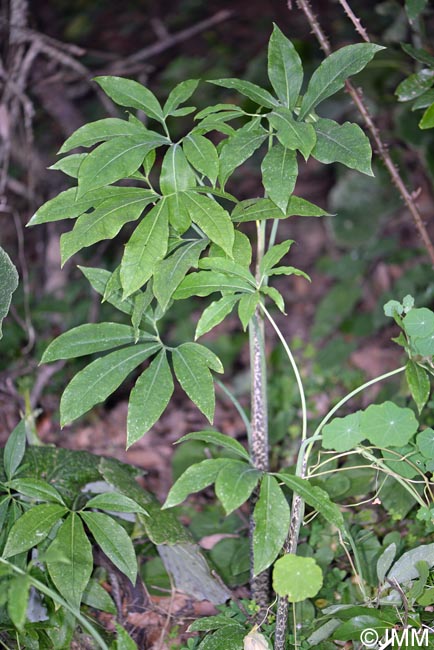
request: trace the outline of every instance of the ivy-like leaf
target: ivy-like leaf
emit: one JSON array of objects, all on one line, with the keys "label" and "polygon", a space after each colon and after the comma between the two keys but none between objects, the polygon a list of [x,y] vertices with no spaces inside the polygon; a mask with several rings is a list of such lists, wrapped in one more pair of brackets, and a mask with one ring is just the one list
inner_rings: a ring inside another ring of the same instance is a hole
[{"label": "ivy-like leaf", "polygon": [[203,312],[196,327],[195,336],[195,340],[212,329],[217,325],[222,322],[227,315],[231,312],[235,304],[239,299],[239,295],[228,295],[223,297],[216,301],[213,301]]},{"label": "ivy-like leaf", "polygon": [[172,377],[165,350],[161,351],[138,379],[130,395],[127,424],[127,448],[142,437],[157,421],[165,409],[172,395],[174,388]]},{"label": "ivy-like leaf", "polygon": [[169,233],[167,204],[163,198],[146,216],[139,224],[126,245],[121,263],[120,276],[123,289],[123,297],[126,298],[139,289],[148,281],[153,274],[156,265],[165,255],[167,251]]},{"label": "ivy-like leaf", "polygon": [[180,384],[186,393],[199,409],[206,416],[211,424],[214,417],[215,402],[214,385],[211,373],[202,355],[194,348],[187,344],[182,344],[173,351],[172,357],[175,374]]},{"label": "ivy-like leaf", "polygon": [[2,337],[2,322],[8,313],[11,302],[12,295],[18,285],[18,274],[16,268],[3,248],[0,247],[0,276],[1,280],[0,287],[0,340]]},{"label": "ivy-like leaf", "polygon": [[141,84],[132,80],[114,76],[101,76],[93,78],[111,99],[118,105],[135,108],[142,111],[150,117],[163,123],[164,119],[163,112],[159,103],[154,94],[148,89]]},{"label": "ivy-like leaf", "polygon": [[288,533],[290,517],[290,509],[287,501],[275,477],[268,474],[262,479],[259,498],[255,506],[253,516],[255,524],[253,535],[254,573],[258,575],[273,563],[281,549]]},{"label": "ivy-like leaf", "polygon": [[253,83],[235,78],[228,78],[224,79],[210,80],[208,82],[225,88],[237,90],[240,94],[244,95],[260,106],[271,108],[278,106],[278,102],[269,92]]},{"label": "ivy-like leaf", "polygon": [[235,132],[235,134],[227,139],[222,148],[220,155],[220,167],[219,178],[222,188],[227,180],[234,170],[243,163],[264,143],[269,134],[262,127],[256,126],[252,126],[253,121]]},{"label": "ivy-like leaf", "polygon": [[128,375],[141,363],[160,348],[160,343],[147,343],[120,349],[94,361],[77,373],[66,388],[62,396],[60,405],[61,419],[62,426],[76,419],[89,410],[96,404],[103,401],[116,390]]},{"label": "ivy-like leaf", "polygon": [[405,330],[409,336],[415,338],[413,339],[427,337],[434,333],[434,312],[426,308],[415,308],[408,312],[408,313],[403,320]]},{"label": "ivy-like leaf", "polygon": [[213,185],[215,185],[219,170],[219,162],[217,150],[213,143],[207,138],[197,133],[191,133],[183,139],[183,149],[190,164],[202,174],[208,177]]},{"label": "ivy-like leaf", "polygon": [[366,43],[349,45],[341,48],[327,57],[315,71],[312,76],[309,83],[301,105],[299,118],[302,119],[309,113],[321,102],[325,99],[334,94],[343,87],[346,79],[351,76],[361,71],[372,59],[378,51],[385,48],[376,44]]},{"label": "ivy-like leaf", "polygon": [[231,258],[234,241],[234,228],[228,212],[221,207],[216,201],[199,193],[189,191],[183,193],[183,201],[188,211],[192,221],[197,224],[209,239],[219,245]]},{"label": "ivy-like leaf", "polygon": [[430,460],[434,460],[434,430],[431,428],[427,428],[417,435],[416,442],[417,442],[417,446],[421,454],[426,458]]},{"label": "ivy-like leaf", "polygon": [[327,164],[334,162],[339,162],[350,168],[355,169],[372,177],[371,160],[372,153],[369,140],[360,127],[356,124],[346,122],[341,125],[332,120],[326,119],[320,119],[313,125],[317,136],[317,140],[312,152],[312,156],[321,162]]},{"label": "ivy-like leaf", "polygon": [[325,425],[322,432],[322,446],[326,449],[333,449],[339,452],[348,451],[355,448],[366,436],[362,431],[360,425],[361,415],[361,411],[340,418],[334,418],[330,423]]},{"label": "ivy-like leaf", "polygon": [[303,70],[301,60],[291,41],[287,39],[276,25],[274,25],[268,48],[268,76],[277,96],[285,107],[293,109],[296,104],[302,83],[303,79]]},{"label": "ivy-like leaf", "polygon": [[13,525],[9,533],[3,553],[3,557],[7,558],[24,552],[43,541],[48,535],[54,525],[68,510],[63,506],[58,504],[43,504],[34,506],[20,517]]},{"label": "ivy-like leaf", "polygon": [[188,100],[195,91],[199,83],[199,79],[188,79],[190,80],[185,80],[176,85],[170,93],[163,108],[163,113],[164,117],[171,116],[178,106]]},{"label": "ivy-like leaf", "polygon": [[387,401],[379,405],[371,405],[362,413],[360,424],[364,437],[368,439],[375,445],[379,447],[401,447],[407,444],[413,436],[418,427],[418,423],[412,410],[408,408],[402,408],[389,401]]},{"label": "ivy-like leaf", "polygon": [[285,554],[283,557],[278,559],[273,569],[273,588],[280,597],[284,596],[292,603],[304,601],[305,599],[315,597],[321,588],[323,583],[323,575],[321,569],[313,558],[309,557],[303,557],[292,554]]},{"label": "ivy-like leaf", "polygon": [[263,184],[268,196],[280,209],[285,216],[289,200],[294,188],[298,173],[298,167],[295,151],[289,150],[279,144],[275,144],[267,153],[262,162],[261,168]]},{"label": "ivy-like leaf", "polygon": [[65,153],[77,147],[90,147],[98,142],[110,140],[116,137],[136,136],[140,136],[149,132],[141,122],[133,122],[117,118],[107,118],[88,123],[76,130],[63,144],[58,153],[60,154]]},{"label": "ivy-like leaf", "polygon": [[228,515],[247,501],[261,477],[261,472],[253,467],[249,464],[238,460],[229,460],[219,472],[215,482],[215,490],[217,498],[219,499],[227,515]]},{"label": "ivy-like leaf", "polygon": [[228,459],[219,458],[217,459],[207,459],[201,462],[189,466],[185,472],[179,477],[170,490],[162,509],[173,507],[184,501],[188,495],[201,490],[215,482],[218,474],[222,468],[228,461]]}]

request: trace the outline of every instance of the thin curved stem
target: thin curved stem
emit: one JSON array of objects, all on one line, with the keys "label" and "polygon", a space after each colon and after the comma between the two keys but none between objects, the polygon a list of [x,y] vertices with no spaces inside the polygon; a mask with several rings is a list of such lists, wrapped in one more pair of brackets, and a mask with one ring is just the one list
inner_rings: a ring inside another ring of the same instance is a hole
[{"label": "thin curved stem", "polygon": [[243,421],[244,425],[246,428],[248,439],[250,445],[251,439],[251,426],[249,420],[245,411],[238,400],[235,396],[219,379],[215,378],[214,380],[216,384],[229,399],[235,407]]}]

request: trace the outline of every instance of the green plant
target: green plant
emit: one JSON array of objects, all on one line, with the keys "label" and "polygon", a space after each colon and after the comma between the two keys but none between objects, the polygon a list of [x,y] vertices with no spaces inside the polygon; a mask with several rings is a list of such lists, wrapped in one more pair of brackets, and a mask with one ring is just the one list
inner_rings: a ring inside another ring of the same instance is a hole
[{"label": "green plant", "polygon": [[[274,94],[247,81],[220,78],[212,83],[247,96],[258,108],[250,113],[233,104],[218,104],[196,113],[191,130],[178,142],[171,141],[170,120],[195,112],[193,106],[179,107],[192,96],[199,82],[191,79],[176,85],[163,107],[149,90],[134,81],[113,77],[97,77],[96,82],[118,105],[143,111],[159,131],[149,129],[129,111],[128,119],[108,118],[83,126],[66,141],[60,153],[98,144],[90,153],[73,153],[63,158],[54,166],[77,180],[77,184],[39,208],[30,225],[75,218],[75,227],[61,238],[63,263],[78,251],[101,240],[115,238],[125,224],[141,219],[124,248],[121,262],[115,270],[81,268],[95,290],[130,319],[131,324],[114,323],[84,324],[63,334],[49,345],[42,358],[43,363],[106,352],[78,373],[63,392],[60,408],[62,425],[71,422],[108,397],[137,367],[150,358],[130,394],[127,428],[127,446],[134,444],[160,418],[174,391],[173,377],[212,424],[215,406],[213,373],[224,371],[218,356],[197,341],[236,308],[244,330],[249,330],[252,399],[250,420],[233,396],[233,402],[245,420],[249,441],[249,451],[235,440],[211,429],[190,433],[181,440],[198,440],[223,449],[226,454],[191,465],[174,484],[163,508],[181,503],[190,494],[213,484],[227,515],[250,499],[252,508],[250,525],[252,598],[258,603],[257,622],[262,623],[270,606],[268,569],[274,564],[273,587],[279,598],[274,643],[276,650],[285,648],[289,601],[297,621],[297,604],[315,596],[323,586],[323,571],[316,559],[296,554],[306,504],[321,516],[338,535],[345,552],[351,549],[358,589],[353,597],[375,612],[357,544],[338,505],[330,497],[325,477],[346,456],[358,455],[371,472],[394,478],[420,508],[423,517],[430,519],[430,463],[429,429],[414,438],[419,425],[412,409],[387,402],[332,420],[338,409],[368,386],[405,371],[419,411],[428,400],[434,315],[428,309],[414,309],[409,298],[386,308],[404,330],[398,341],[410,356],[407,365],[385,374],[350,392],[331,409],[309,436],[305,391],[294,357],[268,308],[269,301],[285,312],[284,298],[270,283],[275,275],[298,275],[309,279],[303,271],[280,262],[291,249],[292,239],[275,244],[280,220],[291,216],[320,217],[327,211],[293,194],[298,172],[297,154],[326,163],[338,162],[371,176],[371,147],[360,126],[318,117],[316,107],[343,87],[347,78],[363,69],[382,47],[369,43],[347,46],[328,56],[313,74],[302,96],[303,75],[301,60],[292,43],[275,27],[268,46],[268,74]],[[270,471],[268,452],[267,394],[264,318],[271,325],[282,344],[294,372],[301,403],[300,449],[296,466]],[[196,307],[196,299],[221,294],[206,306],[196,326],[194,341],[168,342],[164,327],[166,313],[181,299]],[[238,167],[264,148],[261,167],[265,196],[240,201],[226,188],[236,176]],[[245,625],[228,625],[203,640],[199,647],[235,647],[247,639]],[[396,469],[397,458],[423,480],[425,494],[413,485],[411,476]],[[324,463],[313,448],[318,441],[333,456]],[[249,239],[241,230],[245,222],[256,223],[256,238]],[[225,137],[216,147],[210,134],[215,131]],[[251,644],[269,642],[250,635]],[[298,645],[296,624],[290,642]]]}]

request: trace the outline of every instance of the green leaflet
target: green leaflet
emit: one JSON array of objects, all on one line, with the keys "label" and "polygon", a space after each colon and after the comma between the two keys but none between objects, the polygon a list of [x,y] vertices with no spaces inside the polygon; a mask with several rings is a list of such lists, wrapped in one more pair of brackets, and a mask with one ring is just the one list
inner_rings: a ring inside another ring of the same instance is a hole
[{"label": "green leaflet", "polygon": [[412,74],[399,84],[395,92],[399,101],[406,101],[413,100],[422,95],[431,88],[434,82],[434,70],[426,68],[416,73]]},{"label": "green leaflet", "polygon": [[0,247],[0,276],[1,280],[0,285],[0,340],[2,337],[2,322],[8,313],[11,302],[12,295],[18,286],[18,274],[16,268],[3,248]]},{"label": "green leaflet", "polygon": [[277,96],[285,107],[293,109],[297,101],[300,91],[303,79],[303,70],[301,60],[293,45],[282,33],[278,27],[274,25],[268,48],[268,76]]},{"label": "green leaflet", "polygon": [[215,257],[210,256],[202,258],[199,262],[199,269],[208,269],[214,271],[220,272],[240,278],[250,284],[252,287],[256,288],[256,281],[250,271],[238,263],[230,259],[226,259],[219,256]]},{"label": "green leaflet", "polygon": [[295,152],[285,148],[281,145],[277,143],[268,151],[262,162],[261,168],[263,184],[268,196],[280,209],[284,216],[286,214],[287,206],[295,185],[298,173],[298,166]]},{"label": "green leaflet", "polygon": [[[143,124],[129,121],[117,118],[105,118],[84,125],[78,129],[67,139],[59,150],[59,154],[68,152],[72,149],[79,147],[90,147],[98,142],[110,140],[116,137],[135,136],[139,136],[150,133]],[[159,134],[152,133],[158,137]]]},{"label": "green leaflet", "polygon": [[240,299],[238,309],[238,315],[243,327],[245,332],[249,323],[255,312],[257,306],[260,302],[260,296],[258,292],[254,292],[256,293],[243,295]]},{"label": "green leaflet", "polygon": [[241,80],[234,78],[225,78],[227,79],[210,80],[207,82],[226,88],[236,90],[250,99],[259,105],[269,108],[273,108],[278,105],[278,101],[267,91],[259,86],[250,82]]},{"label": "green leaflet", "polygon": [[188,100],[195,91],[199,83],[199,79],[191,79],[182,81],[173,88],[168,97],[163,108],[163,113],[164,117],[171,116],[178,106]]},{"label": "green leaflet", "polygon": [[270,124],[276,131],[277,138],[284,147],[291,150],[299,150],[302,154],[306,161],[315,145],[316,141],[316,135],[314,127],[310,124],[297,121],[294,118],[291,110],[284,107],[278,107],[271,113],[267,115]]},{"label": "green leaflet", "polygon": [[216,301],[213,301],[203,312],[196,327],[195,336],[195,340],[212,329],[217,325],[222,322],[227,315],[231,312],[235,304],[239,299],[239,295],[228,295],[230,296],[225,296]]},{"label": "green leaflet", "polygon": [[267,474],[262,479],[259,498],[255,506],[253,516],[255,524],[253,535],[254,573],[258,575],[272,564],[281,550],[288,533],[290,517],[290,509],[286,499],[275,477]]},{"label": "green leaflet", "polygon": [[173,295],[174,299],[185,299],[194,296],[206,296],[212,293],[226,291],[235,292],[252,293],[253,289],[251,285],[246,281],[236,277],[232,277],[225,274],[212,271],[199,272],[191,273],[185,277],[176,290]]},{"label": "green leaflet", "polygon": [[161,350],[148,367],[138,379],[130,395],[128,410],[127,429],[127,448],[142,437],[157,421],[165,409],[172,395],[174,388],[172,377],[165,350]]},{"label": "green leaflet", "polygon": [[116,351],[94,361],[77,373],[66,388],[62,396],[60,405],[61,421],[62,426],[76,419],[113,393],[129,374],[141,363],[160,348],[160,343],[146,343],[148,344],[133,345]]},{"label": "green leaflet", "polygon": [[65,157],[61,159],[56,163],[50,166],[49,169],[52,170],[62,171],[65,174],[74,178],[78,178],[79,169],[83,161],[88,154],[84,153],[85,154],[74,154]]},{"label": "green leaflet", "polygon": [[269,199],[251,199],[239,202],[232,212],[232,220],[235,222],[242,222],[269,219],[280,219],[295,215],[316,217],[325,216],[331,216],[324,209],[319,207],[300,197],[292,195],[289,200],[285,215],[283,215],[280,209]]},{"label": "green leaflet", "polygon": [[421,119],[419,123],[419,127],[422,129],[434,128],[434,103],[433,103],[429,106],[428,106]]},{"label": "green leaflet", "polygon": [[359,72],[369,63],[376,53],[384,48],[381,46],[369,43],[362,43],[343,47],[326,58],[314,72],[309,82],[307,90],[302,101],[299,118],[302,119],[316,107],[321,102],[328,97],[334,94],[343,87],[346,79],[351,76]]},{"label": "green leaflet", "polygon": [[323,583],[323,575],[321,569],[313,558],[309,557],[303,557],[292,554],[286,554],[277,560],[273,570],[273,588],[278,595],[287,597],[289,602],[300,602],[306,599],[315,597],[321,588]]},{"label": "green leaflet", "polygon": [[187,434],[176,441],[176,444],[189,440],[198,440],[210,443],[227,449],[249,462],[250,458],[249,454],[246,450],[237,440],[232,438],[227,435],[214,431],[199,431]]},{"label": "green leaflet", "polygon": [[262,276],[266,275],[288,252],[290,248],[294,242],[294,240],[288,240],[286,241],[275,245],[270,248],[265,254],[262,259],[260,263],[259,269]]},{"label": "green leaflet", "polygon": [[85,509],[98,509],[113,512],[139,513],[145,515],[148,513],[135,501],[127,496],[118,492],[105,492],[92,497],[86,504]]},{"label": "green leaflet", "polygon": [[116,567],[129,578],[133,585],[135,584],[137,575],[137,562],[132,542],[128,534],[123,527],[108,515],[101,513],[82,511],[81,516],[99,546]]},{"label": "green leaflet", "polygon": [[19,632],[22,632],[27,618],[27,612],[29,600],[30,587],[31,585],[29,575],[13,575],[7,586],[8,595],[7,598],[7,611],[12,622]]},{"label": "green leaflet", "polygon": [[207,240],[198,240],[194,241],[190,241],[178,248],[168,257],[158,262],[155,268],[153,279],[153,292],[163,310],[166,310],[173,294],[183,279],[190,268],[196,268],[201,253],[205,248],[207,244]]},{"label": "green leaflet", "polygon": [[142,136],[127,136],[113,139],[103,143],[86,156],[79,169],[77,197],[80,198],[91,190],[108,185],[120,179],[128,177],[138,170],[149,151],[161,145],[161,136],[147,139]]},{"label": "green leaflet", "polygon": [[339,162],[350,168],[355,169],[372,177],[371,160],[372,153],[369,139],[358,125],[347,122],[341,125],[332,120],[326,119],[320,119],[313,125],[317,136],[317,140],[312,152],[312,156],[321,162],[326,163]]},{"label": "green leaflet", "polygon": [[113,273],[104,269],[99,269],[97,268],[80,266],[78,267],[90,283],[93,289],[103,296],[103,301],[106,301],[113,305],[120,311],[129,315],[133,313],[135,305],[135,301],[133,295],[123,300],[122,291],[118,288],[105,295],[111,279],[113,277]]},{"label": "green leaflet", "polygon": [[53,526],[68,510],[63,506],[58,504],[43,504],[34,506],[20,517],[13,525],[9,533],[3,553],[4,558],[13,556],[28,550],[41,542],[47,537]]},{"label": "green leaflet", "polygon": [[16,471],[20,465],[25,452],[26,442],[26,428],[25,421],[23,418],[13,430],[9,436],[4,448],[3,461],[4,470],[7,478],[9,481],[14,476]]},{"label": "green leaflet", "polygon": [[201,462],[189,466],[185,472],[179,477],[170,490],[162,509],[170,508],[184,501],[188,495],[201,490],[215,482],[217,476],[222,467],[228,462],[228,459],[219,458],[217,459],[207,459]]},{"label": "green leaflet", "polygon": [[213,185],[215,185],[219,170],[219,162],[217,150],[213,143],[207,138],[197,133],[190,133],[183,139],[183,150],[190,164],[202,174],[208,177]]},{"label": "green leaflet", "polygon": [[93,79],[101,86],[104,91],[113,101],[122,106],[131,107],[141,110],[150,117],[161,122],[164,121],[164,115],[160,105],[154,94],[149,90],[138,82],[120,77],[110,76],[100,76]]},{"label": "green leaflet", "polygon": [[431,390],[430,380],[426,370],[410,359],[407,361],[405,373],[408,385],[412,396],[416,404],[419,414],[421,413],[428,400]]},{"label": "green leaflet", "polygon": [[199,351],[197,344],[182,344],[172,352],[172,358],[175,374],[181,386],[186,393],[207,418],[211,424],[214,417],[215,399],[213,378],[209,369],[209,365]]},{"label": "green leaflet", "polygon": [[49,482],[34,478],[19,478],[9,481],[8,487],[18,492],[23,495],[39,501],[46,501],[65,505],[63,498],[57,490]]},{"label": "green leaflet", "polygon": [[193,222],[197,224],[209,239],[218,245],[231,257],[234,241],[234,228],[228,212],[221,207],[217,202],[207,196],[191,191],[184,192],[182,200]]},{"label": "green leaflet", "polygon": [[46,563],[49,574],[58,591],[74,608],[79,609],[83,593],[92,574],[93,566],[92,546],[88,539],[79,516],[76,512],[71,512],[64,521],[46,552]]},{"label": "green leaflet", "polygon": [[226,259],[232,258],[237,260],[237,262],[246,268],[249,268],[252,260],[252,247],[248,238],[246,235],[238,230],[235,230],[234,235],[234,243],[232,252],[232,256],[229,257],[220,247],[215,244],[210,245],[209,255],[213,257],[222,257]]},{"label": "green leaflet", "polygon": [[262,127],[254,126],[252,127],[252,123],[248,123],[225,141],[220,154],[220,167],[219,178],[222,188],[234,170],[248,159],[264,142],[268,136],[267,132]]},{"label": "green leaflet", "polygon": [[178,192],[165,196],[166,205],[168,209],[169,223],[181,237],[191,226],[191,219],[187,208],[184,201],[184,192]]},{"label": "green leaflet", "polygon": [[123,297],[126,298],[139,289],[148,281],[153,274],[156,265],[165,255],[167,251],[169,231],[168,226],[168,211],[166,202],[163,198],[146,216],[137,227],[126,245],[121,263],[120,276],[123,289]]},{"label": "green leaflet", "polygon": [[279,291],[273,287],[263,285],[260,290],[261,293],[266,295],[271,298],[282,313],[285,313],[285,306],[283,297]]},{"label": "green leaflet", "polygon": [[[134,331],[132,327],[122,324],[106,322],[108,323],[86,324],[76,327],[61,335],[49,344],[42,357],[41,363],[49,363],[61,359],[69,359],[104,351],[135,342]],[[142,342],[145,340],[154,340],[154,337],[147,335],[142,332]]]},{"label": "green leaflet", "polygon": [[228,515],[247,501],[257,484],[262,473],[247,463],[239,460],[229,460],[219,472],[215,482],[215,489],[216,495],[220,501],[227,515]]},{"label": "green leaflet", "polygon": [[153,191],[137,188],[131,188],[130,194],[111,198],[104,201],[91,213],[81,215],[75,223],[73,230],[61,236],[61,244],[62,266],[74,254],[80,250],[102,240],[114,238],[126,223],[136,220],[148,205],[157,201],[159,197]]},{"label": "green leaflet", "polygon": [[421,12],[424,10],[427,4],[427,0],[405,0],[405,6],[408,17],[410,21],[416,20]]},{"label": "green leaflet", "polygon": [[167,195],[175,193],[194,187],[196,183],[195,175],[186,158],[182,148],[179,144],[173,144],[167,151],[163,159],[160,177],[160,188],[163,195]]}]

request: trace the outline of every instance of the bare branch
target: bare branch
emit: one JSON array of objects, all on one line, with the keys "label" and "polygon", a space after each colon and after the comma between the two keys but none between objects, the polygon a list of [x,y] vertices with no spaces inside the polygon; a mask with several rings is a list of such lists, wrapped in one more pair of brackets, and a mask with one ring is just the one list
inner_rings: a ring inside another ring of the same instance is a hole
[{"label": "bare branch", "polygon": [[360,20],[354,13],[346,0],[338,0],[342,7],[343,7],[344,11],[352,23],[354,27],[357,32],[365,42],[371,42],[368,35]]}]

